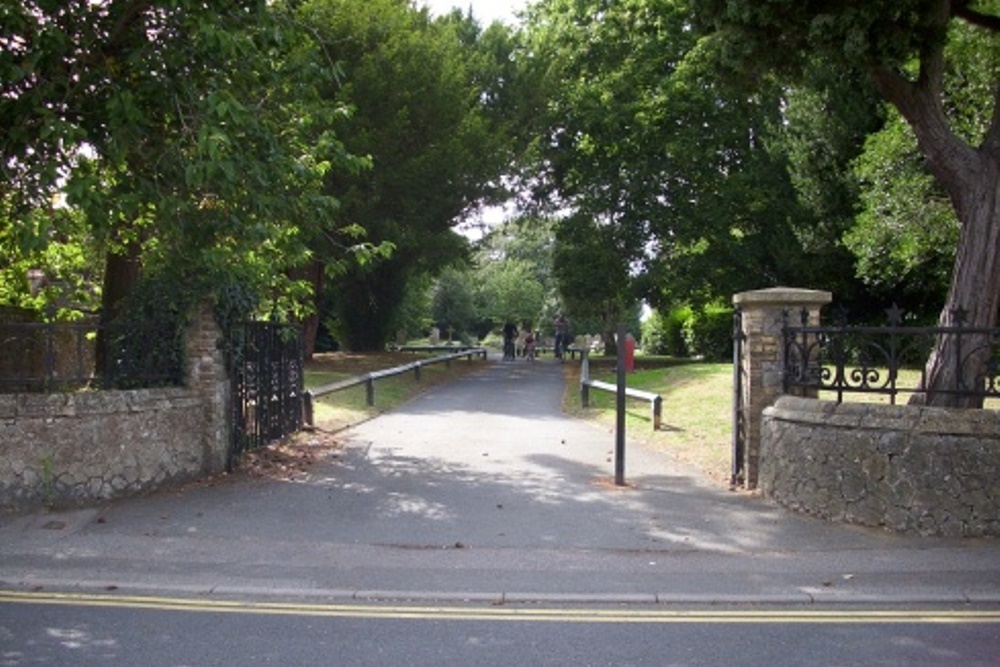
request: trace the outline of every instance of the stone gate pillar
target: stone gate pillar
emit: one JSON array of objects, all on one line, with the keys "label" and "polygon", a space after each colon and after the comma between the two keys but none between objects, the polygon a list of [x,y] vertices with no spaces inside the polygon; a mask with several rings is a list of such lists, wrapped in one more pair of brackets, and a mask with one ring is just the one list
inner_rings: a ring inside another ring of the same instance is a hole
[{"label": "stone gate pillar", "polygon": [[204,413],[204,424],[202,448],[203,453],[202,472],[206,474],[214,474],[225,470],[229,454],[231,421],[231,384],[221,343],[223,335],[215,319],[211,300],[207,299],[198,306],[186,333],[185,352],[188,363],[185,385],[201,396]]},{"label": "stone gate pillar", "polygon": [[758,478],[762,412],[782,394],[783,358],[782,329],[786,311],[798,324],[800,311],[807,310],[809,324],[819,324],[820,308],[832,302],[831,292],[780,287],[768,289],[744,292],[734,295],[733,304],[741,313],[741,331],[743,342],[739,369],[737,375],[739,386],[734,387],[738,400],[734,408],[735,416],[743,424],[741,456],[742,482],[747,489],[756,489]]}]

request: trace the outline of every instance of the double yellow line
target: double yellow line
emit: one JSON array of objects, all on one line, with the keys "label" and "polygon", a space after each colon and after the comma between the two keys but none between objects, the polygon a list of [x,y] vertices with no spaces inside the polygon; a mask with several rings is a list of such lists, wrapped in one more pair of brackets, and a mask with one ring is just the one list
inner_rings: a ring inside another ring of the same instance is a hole
[{"label": "double yellow line", "polygon": [[0,604],[21,604],[116,608],[195,612],[402,620],[438,620],[546,622],[574,623],[727,624],[1000,624],[1000,610],[822,610],[805,608],[788,610],[752,609],[708,610],[686,609],[639,609],[628,606],[609,608],[565,608],[526,606],[409,606],[369,604],[316,604],[260,601],[236,601],[183,598],[5,591],[0,590]]}]

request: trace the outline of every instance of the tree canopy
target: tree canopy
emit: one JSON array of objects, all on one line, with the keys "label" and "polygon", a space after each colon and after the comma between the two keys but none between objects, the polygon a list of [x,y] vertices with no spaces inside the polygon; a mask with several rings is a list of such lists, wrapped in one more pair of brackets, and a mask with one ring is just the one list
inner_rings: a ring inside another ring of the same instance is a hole
[{"label": "tree canopy", "polygon": [[[586,217],[605,250],[614,248],[618,256],[614,284],[623,307],[641,297],[657,307],[685,302],[704,304],[739,290],[800,281],[844,291],[852,281],[850,258],[839,239],[854,201],[837,202],[812,209],[799,200],[790,173],[790,152],[784,139],[788,89],[773,78],[761,78],[750,92],[718,75],[717,57],[692,28],[689,2],[673,0],[627,0],[609,5],[595,0],[569,3],[552,0],[534,5],[529,16],[524,57],[545,63],[542,87],[549,92],[547,106],[528,129],[538,136],[532,161],[536,199],[567,213],[563,240],[578,238]],[[817,233],[818,217],[829,213],[829,206],[842,207],[828,232]]]},{"label": "tree canopy", "polygon": [[[282,291],[283,270],[305,259],[304,230],[336,209],[336,200],[320,191],[325,174],[359,168],[332,132],[332,118],[346,109],[319,102],[318,87],[336,82],[337,69],[310,46],[312,41],[279,3],[114,0],[101,3],[18,3],[4,6],[0,28],[0,115],[9,129],[1,139],[3,180],[0,241],[12,252],[29,250],[71,235],[80,243],[80,229],[61,228],[67,217],[57,213],[57,194],[84,217],[90,237],[106,258],[102,290],[104,316],[109,318],[143,272],[205,277],[202,289],[235,273],[240,281],[276,295]],[[34,225],[21,224],[28,218],[45,221]]]},{"label": "tree canopy", "polygon": [[[736,291],[785,283],[826,288],[864,308],[895,297],[922,309],[943,299],[942,323],[963,312],[971,325],[994,325],[1000,301],[1000,115],[1000,48],[997,0],[903,0],[893,3],[803,0],[540,0],[529,7],[523,29],[482,25],[461,10],[438,18],[408,0],[308,0],[43,2],[34,0],[0,8],[0,177],[0,300],[22,304],[63,303],[114,318],[141,280],[157,279],[188,299],[231,283],[257,293],[256,306],[302,319],[314,304],[343,345],[356,349],[381,348],[411,311],[438,277],[439,311],[460,322],[469,316],[461,266],[473,250],[454,225],[482,205],[501,201],[512,188],[524,194],[522,223],[487,242],[473,289],[482,318],[545,319],[566,305],[576,321],[600,318],[605,333],[641,299],[664,309],[717,302]],[[930,383],[946,382],[939,349],[928,365]],[[482,316],[486,286],[495,310]]]},{"label": "tree canopy", "polygon": [[499,114],[491,107],[506,103],[495,78],[505,54],[506,29],[498,25],[483,29],[471,18],[456,12],[436,20],[404,0],[312,0],[302,5],[301,16],[318,33],[329,56],[344,64],[345,84],[326,91],[331,104],[349,106],[354,112],[337,123],[337,131],[353,154],[370,156],[373,168],[347,177],[337,173],[326,181],[327,191],[343,203],[328,232],[336,238],[339,228],[360,227],[371,242],[391,245],[392,253],[375,261],[346,265],[331,286],[338,339],[352,350],[381,349],[394,329],[407,282],[425,273],[433,275],[469,251],[467,240],[452,229],[464,214],[490,198],[494,185],[511,160]]}]

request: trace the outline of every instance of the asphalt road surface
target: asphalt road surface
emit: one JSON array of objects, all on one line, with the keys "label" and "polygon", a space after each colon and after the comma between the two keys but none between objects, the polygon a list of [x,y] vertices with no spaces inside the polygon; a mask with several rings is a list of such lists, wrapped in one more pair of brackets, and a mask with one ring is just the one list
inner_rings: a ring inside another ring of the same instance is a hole
[{"label": "asphalt road surface", "polygon": [[0,665],[146,666],[223,665],[324,665],[437,667],[441,665],[606,667],[689,667],[739,664],[781,667],[824,666],[988,667],[998,665],[1000,614],[954,611],[771,609],[652,609],[627,606],[585,607],[523,607],[276,604],[116,598],[62,599],[41,595],[19,602],[0,602]]}]

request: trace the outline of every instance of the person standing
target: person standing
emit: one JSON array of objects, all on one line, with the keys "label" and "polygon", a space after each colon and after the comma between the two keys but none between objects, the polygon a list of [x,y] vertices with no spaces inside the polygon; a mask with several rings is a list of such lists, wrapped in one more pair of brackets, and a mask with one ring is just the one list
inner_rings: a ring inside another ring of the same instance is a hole
[{"label": "person standing", "polygon": [[569,343],[569,321],[560,311],[557,315],[554,321],[555,337],[555,356],[561,360],[565,351]]},{"label": "person standing", "polygon": [[515,339],[518,334],[518,330],[516,326],[512,321],[508,320],[503,329],[503,359],[506,361],[513,361],[515,358]]}]

